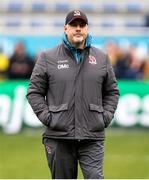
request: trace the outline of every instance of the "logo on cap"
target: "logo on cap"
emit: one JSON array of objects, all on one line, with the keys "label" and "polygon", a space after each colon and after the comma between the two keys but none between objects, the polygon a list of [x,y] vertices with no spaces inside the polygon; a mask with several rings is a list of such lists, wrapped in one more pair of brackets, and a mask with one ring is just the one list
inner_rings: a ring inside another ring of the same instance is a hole
[{"label": "logo on cap", "polygon": [[78,18],[84,20],[85,23],[88,24],[88,20],[85,14],[79,10],[74,10],[70,12],[69,12],[66,17],[65,24],[68,24],[74,20]]},{"label": "logo on cap", "polygon": [[81,16],[81,15],[80,11],[76,10],[74,12],[74,16]]}]

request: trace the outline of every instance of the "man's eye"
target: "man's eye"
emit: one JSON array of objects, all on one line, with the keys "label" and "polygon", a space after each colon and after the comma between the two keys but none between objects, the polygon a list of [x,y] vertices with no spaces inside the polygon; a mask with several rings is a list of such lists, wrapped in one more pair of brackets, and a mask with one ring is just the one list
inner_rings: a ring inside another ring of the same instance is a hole
[{"label": "man's eye", "polygon": [[70,23],[69,25],[74,27],[77,26],[76,23]]},{"label": "man's eye", "polygon": [[81,25],[80,23],[80,27],[85,27],[86,24],[82,23]]},{"label": "man's eye", "polygon": [[75,27],[80,26],[82,28],[86,26],[86,24],[84,23],[78,23],[72,22],[74,23],[70,23],[70,26]]}]

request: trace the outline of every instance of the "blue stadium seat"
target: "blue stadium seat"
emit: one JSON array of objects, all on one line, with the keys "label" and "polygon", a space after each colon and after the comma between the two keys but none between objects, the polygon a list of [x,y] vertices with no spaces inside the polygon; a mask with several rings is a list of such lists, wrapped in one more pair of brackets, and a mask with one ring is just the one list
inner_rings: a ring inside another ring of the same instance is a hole
[{"label": "blue stadium seat", "polygon": [[65,12],[69,10],[70,6],[68,3],[56,3],[55,5],[55,9],[58,11],[64,11]]},{"label": "blue stadium seat", "polygon": [[111,21],[104,21],[103,23],[102,21],[100,25],[103,27],[114,27],[116,25]]},{"label": "blue stadium seat", "polygon": [[21,3],[15,2],[17,3],[13,2],[12,4],[12,2],[8,4],[8,11],[13,11],[14,12],[18,11],[16,12],[20,11],[19,12],[23,10],[23,4]]},{"label": "blue stadium seat", "polygon": [[104,3],[102,7],[100,8],[107,12],[114,12],[118,11],[118,7],[116,3]]},{"label": "blue stadium seat", "polygon": [[55,27],[63,27],[64,26],[64,22],[60,21],[55,21],[54,24]]},{"label": "blue stadium seat", "polygon": [[38,11],[36,12],[41,11],[46,11],[47,7],[47,4],[45,3],[40,3],[42,2],[38,3],[33,3],[32,6],[32,11]]},{"label": "blue stadium seat", "polygon": [[21,21],[7,21],[6,24],[6,26],[11,27],[16,27],[21,26],[22,22],[21,24]]},{"label": "blue stadium seat", "polygon": [[80,9],[83,9],[85,11],[94,11],[94,8],[93,3],[81,3],[80,5]]},{"label": "blue stadium seat", "polygon": [[40,21],[34,21],[30,23],[30,26],[33,27],[39,27],[44,26],[42,22]]},{"label": "blue stadium seat", "polygon": [[127,6],[127,11],[132,12],[136,11],[134,12],[140,12],[141,10],[141,4],[137,2],[135,3],[129,2],[131,3],[129,3],[125,6]]},{"label": "blue stadium seat", "polygon": [[124,26],[129,27],[143,27],[144,23],[143,25],[143,22],[141,23],[133,21],[129,21],[131,22],[126,22],[124,25]]}]

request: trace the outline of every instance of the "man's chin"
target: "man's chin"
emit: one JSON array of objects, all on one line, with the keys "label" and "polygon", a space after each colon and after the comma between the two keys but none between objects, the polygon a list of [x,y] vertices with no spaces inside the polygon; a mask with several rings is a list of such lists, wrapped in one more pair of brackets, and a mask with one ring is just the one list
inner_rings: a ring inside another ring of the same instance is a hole
[{"label": "man's chin", "polygon": [[74,43],[82,43],[83,42],[83,38],[74,38]]}]

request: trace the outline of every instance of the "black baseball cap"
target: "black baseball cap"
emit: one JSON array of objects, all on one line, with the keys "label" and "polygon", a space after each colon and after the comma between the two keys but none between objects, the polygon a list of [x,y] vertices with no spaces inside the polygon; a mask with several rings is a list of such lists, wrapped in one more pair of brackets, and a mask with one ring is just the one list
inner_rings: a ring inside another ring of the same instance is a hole
[{"label": "black baseball cap", "polygon": [[80,19],[84,20],[85,23],[88,24],[88,21],[87,17],[82,11],[78,10],[74,10],[70,12],[69,12],[66,17],[65,24],[65,25],[71,23],[72,21],[76,19]]}]

